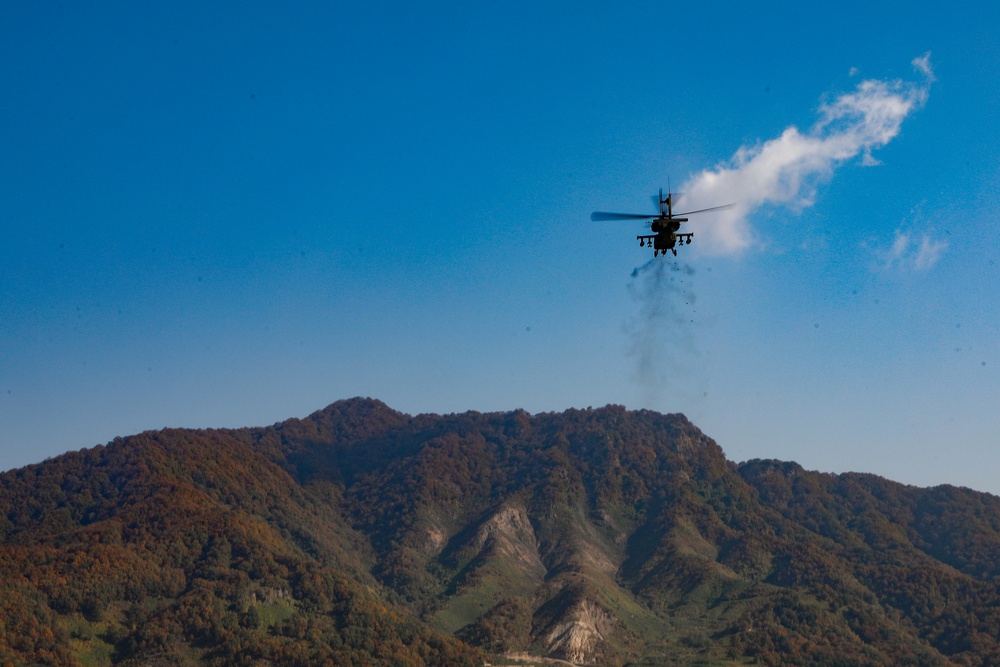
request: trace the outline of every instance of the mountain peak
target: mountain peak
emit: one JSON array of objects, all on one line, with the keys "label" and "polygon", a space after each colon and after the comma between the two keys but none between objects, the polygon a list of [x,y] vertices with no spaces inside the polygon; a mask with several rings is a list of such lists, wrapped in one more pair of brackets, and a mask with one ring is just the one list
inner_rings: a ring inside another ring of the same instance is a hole
[{"label": "mountain peak", "polygon": [[524,411],[407,416],[372,398],[352,398],[266,429],[153,431],[0,476],[0,623],[19,632],[0,636],[0,662],[75,664],[101,654],[113,663],[297,664],[362,662],[479,665],[489,653],[524,653],[583,664],[688,664],[754,660],[759,663],[976,664],[1000,652],[995,610],[1000,607],[1000,498],[951,487],[918,490],[867,474],[816,474],[794,463],[756,460],[737,465],[684,416],[616,406],[531,415]]}]

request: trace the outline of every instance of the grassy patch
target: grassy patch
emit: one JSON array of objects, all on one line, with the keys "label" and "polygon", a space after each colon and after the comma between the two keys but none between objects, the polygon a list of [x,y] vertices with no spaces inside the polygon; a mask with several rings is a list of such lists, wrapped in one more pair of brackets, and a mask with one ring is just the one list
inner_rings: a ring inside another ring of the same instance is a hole
[{"label": "grassy patch", "polygon": [[283,623],[289,619],[296,613],[296,609],[294,605],[282,601],[278,601],[271,604],[260,604],[254,605],[256,609],[261,626],[267,628]]}]

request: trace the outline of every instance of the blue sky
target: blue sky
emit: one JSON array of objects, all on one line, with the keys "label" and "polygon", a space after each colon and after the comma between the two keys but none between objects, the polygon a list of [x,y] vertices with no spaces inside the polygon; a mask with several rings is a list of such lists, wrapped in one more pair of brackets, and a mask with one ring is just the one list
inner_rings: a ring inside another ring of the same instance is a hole
[{"label": "blue sky", "polygon": [[[911,3],[788,3],[687,5],[571,3],[299,3],[293,10],[273,3],[63,4],[38,2],[0,9],[0,383],[0,470],[152,428],[261,425],[308,413],[338,399],[366,394],[409,413],[525,409],[536,412],[613,403],[686,414],[737,461],[758,457],[794,460],[813,470],[870,472],[917,485],[952,483],[1000,494],[1000,260],[996,213],[1000,204],[1000,10],[985,1],[950,13],[919,12]],[[650,196],[669,181],[695,207],[735,202],[736,208],[690,221],[696,239],[674,259],[656,261],[634,241],[642,224],[589,221],[592,210],[653,211]]]}]

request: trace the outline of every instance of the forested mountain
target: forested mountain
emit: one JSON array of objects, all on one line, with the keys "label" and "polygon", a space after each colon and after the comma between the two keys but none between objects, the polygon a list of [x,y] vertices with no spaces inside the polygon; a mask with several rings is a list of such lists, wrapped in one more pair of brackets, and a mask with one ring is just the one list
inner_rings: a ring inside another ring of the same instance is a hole
[{"label": "forested mountain", "polygon": [[407,416],[371,399],[353,399],[272,427],[234,430],[167,430],[136,435],[0,475],[0,664],[481,665],[514,653],[553,657],[581,664],[827,664],[1000,665],[1000,498],[955,487],[914,488],[869,475],[811,473],[792,463],[756,460],[737,465],[683,416],[609,407],[544,414],[512,413]]}]

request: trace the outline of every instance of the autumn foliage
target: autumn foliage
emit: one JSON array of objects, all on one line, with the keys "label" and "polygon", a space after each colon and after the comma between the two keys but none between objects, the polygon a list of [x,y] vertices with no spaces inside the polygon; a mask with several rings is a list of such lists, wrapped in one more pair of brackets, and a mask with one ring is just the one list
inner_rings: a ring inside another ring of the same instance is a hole
[{"label": "autumn foliage", "polygon": [[522,651],[590,664],[640,664],[1000,665],[1000,498],[950,486],[919,490],[866,474],[826,475],[777,461],[727,462],[721,449],[682,416],[610,407],[549,414],[403,415],[374,400],[354,399],[268,428],[208,431],[176,430],[143,433],[0,475],[0,664],[68,665],[480,665],[494,654]]}]

